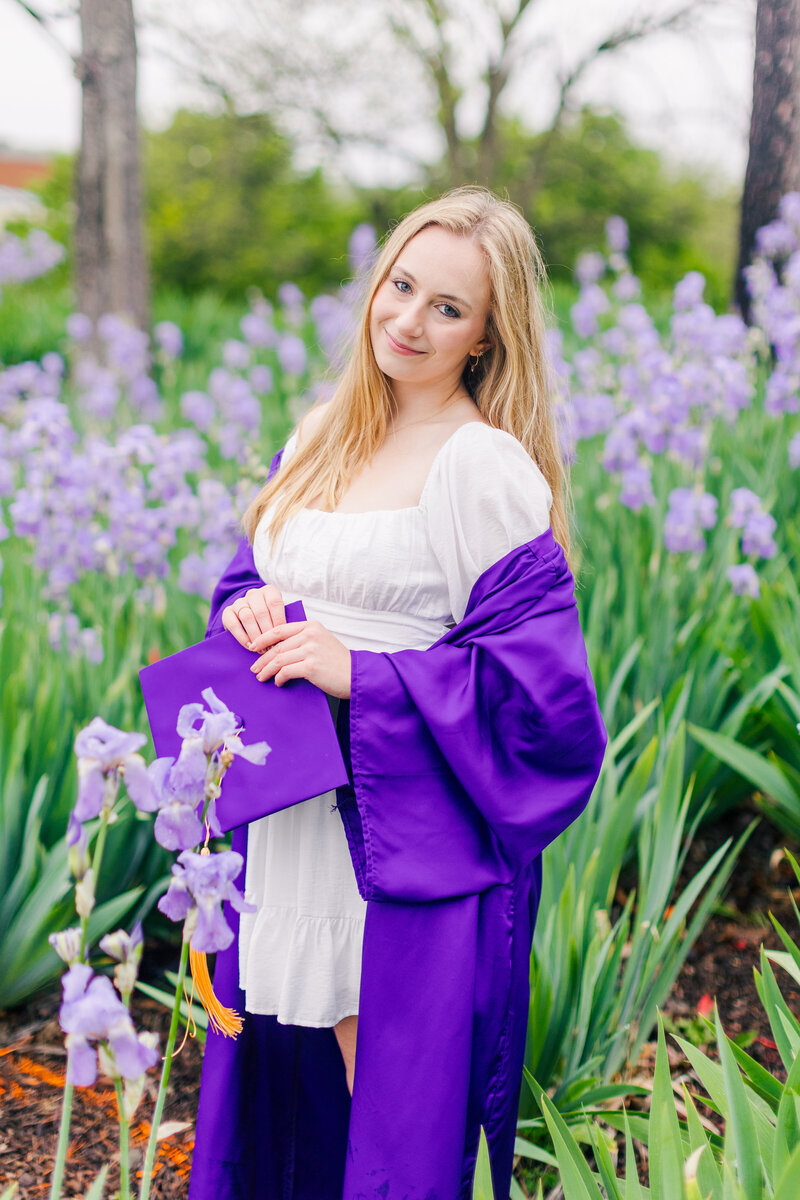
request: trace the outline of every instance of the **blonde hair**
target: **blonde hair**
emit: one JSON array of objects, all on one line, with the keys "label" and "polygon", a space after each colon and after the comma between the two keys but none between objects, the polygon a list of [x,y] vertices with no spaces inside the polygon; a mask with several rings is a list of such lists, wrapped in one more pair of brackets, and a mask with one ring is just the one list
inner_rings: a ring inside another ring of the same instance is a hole
[{"label": "blonde hair", "polygon": [[265,485],[243,514],[242,524],[250,542],[267,506],[276,503],[270,524],[272,545],[285,522],[321,491],[325,508],[332,511],[353,477],[382,444],[396,407],[390,384],[375,360],[369,330],[369,316],[374,296],[407,243],[425,227],[436,225],[452,233],[473,238],[487,257],[490,281],[490,303],[485,336],[490,343],[473,370],[465,366],[463,381],[480,413],[490,424],[515,436],[547,479],[553,498],[550,518],[553,535],[562,546],[569,564],[570,544],[567,506],[570,502],[569,476],[559,448],[552,377],[548,367],[545,342],[547,310],[542,292],[547,282],[546,270],[530,226],[516,207],[479,186],[458,187],[406,215],[388,235],[369,277],[361,305],[354,341],[331,400],[329,413],[275,477]]}]

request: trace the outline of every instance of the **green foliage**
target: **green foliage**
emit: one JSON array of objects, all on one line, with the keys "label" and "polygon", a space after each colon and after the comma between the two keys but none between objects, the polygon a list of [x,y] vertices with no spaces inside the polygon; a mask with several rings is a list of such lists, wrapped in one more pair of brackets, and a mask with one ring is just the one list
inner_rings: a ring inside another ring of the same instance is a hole
[{"label": "green foliage", "polygon": [[[501,127],[503,166],[492,187],[520,203],[535,231],[553,280],[569,278],[578,253],[604,245],[604,223],[610,215],[622,215],[629,224],[631,264],[647,291],[671,289],[687,270],[699,270],[707,277],[707,299],[719,309],[725,309],[730,301],[738,235],[738,193],[731,187],[721,189],[714,178],[671,171],[656,152],[633,143],[620,116],[600,114],[585,106],[572,121],[554,134],[532,134],[516,120],[506,120]],[[530,182],[531,158],[541,155],[538,175]]]},{"label": "green foliage", "polygon": [[[714,1061],[691,1042],[678,1036],[674,1038],[691,1064],[707,1095],[699,1098],[725,1122],[724,1137],[709,1131],[700,1119],[694,1097],[682,1083],[686,1119],[680,1119],[675,1108],[662,1014],[658,1012],[658,1041],[650,1111],[647,1117],[625,1111],[583,1113],[583,1117],[600,1117],[605,1124],[626,1134],[627,1178],[617,1177],[603,1134],[597,1123],[588,1126],[596,1168],[593,1172],[582,1151],[575,1130],[532,1075],[525,1073],[554,1143],[565,1200],[596,1200],[601,1183],[609,1200],[627,1200],[647,1194],[654,1200],[795,1200],[800,1191],[800,1022],[786,1003],[769,964],[770,959],[784,967],[796,983],[800,981],[800,950],[776,919],[771,918],[787,950],[779,952],[761,950],[761,972],[755,971],[758,990],[772,1029],[786,1075],[785,1083],[777,1079],[726,1034],[715,1003],[714,1021],[705,1021],[718,1048],[719,1062]],[[647,1145],[649,1162],[649,1192],[645,1193],[636,1173],[632,1136]],[[799,883],[800,867],[787,850]],[[800,922],[800,914],[792,896],[795,912]]]},{"label": "green foliage", "polygon": [[347,245],[352,228],[364,217],[364,207],[351,192],[329,186],[320,170],[301,176],[292,165],[291,147],[266,115],[237,116],[229,114],[214,116],[180,110],[167,131],[147,134],[145,144],[145,170],[149,241],[154,276],[158,283],[193,291],[212,288],[229,297],[239,297],[253,285],[272,298],[282,280],[292,280],[308,293],[335,287],[348,276]]},{"label": "green foliage", "polygon": [[[337,287],[349,274],[346,245],[353,227],[361,221],[371,221],[380,236],[405,213],[447,187],[435,166],[424,184],[396,189],[356,187],[329,181],[320,169],[304,174],[294,166],[291,143],[277,131],[269,115],[206,114],[180,110],[167,130],[145,133],[143,155],[148,236],[154,291],[167,287],[194,293],[209,289],[235,300],[254,285],[272,299],[280,283],[290,278],[309,294]],[[603,245],[605,220],[613,214],[624,216],[630,228],[632,266],[641,279],[649,308],[654,295],[668,292],[687,270],[699,270],[707,277],[706,299],[721,311],[730,303],[738,233],[738,194],[712,177],[671,170],[657,153],[632,142],[621,118],[584,108],[554,134],[533,134],[513,118],[500,122],[501,168],[488,185],[520,205],[535,229],[555,286],[571,279],[575,258],[582,250]],[[69,245],[73,215],[73,157],[57,156],[50,178],[33,187],[50,210],[46,228],[60,241]],[[531,180],[531,161],[541,154],[538,172]],[[67,282],[67,266],[59,268],[59,283]]]},{"label": "green foliage", "polygon": [[[654,737],[641,755],[629,761],[638,723],[632,722],[609,743],[600,777],[586,810],[545,853],[542,897],[534,938],[526,1066],[544,1087],[553,1087],[552,1100],[562,1113],[638,1090],[631,1085],[611,1082],[628,1061],[636,1061],[684,961],[726,883],[753,823],[734,846],[729,838],[677,896],[675,885],[703,810],[690,826],[688,818],[692,786],[684,783],[685,726],[680,720],[666,734],[663,745]],[[631,891],[613,925],[610,915],[625,858],[633,845],[639,889]],[[543,1132],[543,1126],[523,1097],[522,1128]]]}]

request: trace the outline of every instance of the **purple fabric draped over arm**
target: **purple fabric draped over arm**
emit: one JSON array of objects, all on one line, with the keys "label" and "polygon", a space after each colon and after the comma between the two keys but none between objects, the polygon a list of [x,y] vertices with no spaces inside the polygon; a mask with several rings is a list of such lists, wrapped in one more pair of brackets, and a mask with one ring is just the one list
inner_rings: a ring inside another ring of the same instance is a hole
[{"label": "purple fabric draped over arm", "polygon": [[426,901],[473,893],[510,880],[567,827],[585,807],[598,776],[607,740],[588,664],[574,596],[574,583],[562,549],[550,530],[510,552],[476,580],[463,620],[428,649],[389,652],[352,651],[352,688],[350,706],[350,752],[356,801],[343,811],[361,895],[370,900]]}]

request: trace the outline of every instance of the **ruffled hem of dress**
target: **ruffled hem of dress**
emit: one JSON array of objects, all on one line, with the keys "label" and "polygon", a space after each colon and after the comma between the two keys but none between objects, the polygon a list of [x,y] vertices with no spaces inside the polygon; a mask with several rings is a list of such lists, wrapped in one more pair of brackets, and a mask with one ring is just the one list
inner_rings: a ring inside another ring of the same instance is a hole
[{"label": "ruffled hem of dress", "polygon": [[333,1026],[344,1017],[358,1013],[364,919],[351,916],[332,917],[295,913],[293,921],[287,922],[287,909],[280,907],[265,906],[258,910],[247,943],[247,959],[245,971],[240,960],[241,988],[246,994],[245,1011],[262,1015],[275,1015],[280,1024],[319,1027]]}]

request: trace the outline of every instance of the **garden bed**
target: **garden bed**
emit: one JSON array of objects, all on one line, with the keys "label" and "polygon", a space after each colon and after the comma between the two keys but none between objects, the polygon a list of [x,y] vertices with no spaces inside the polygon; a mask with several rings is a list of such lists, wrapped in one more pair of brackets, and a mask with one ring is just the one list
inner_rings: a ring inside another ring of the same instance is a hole
[{"label": "garden bed", "polygon": [[[663,1011],[673,1023],[694,1017],[699,1006],[716,997],[724,1029],[731,1038],[751,1030],[757,1035],[747,1051],[780,1079],[786,1078],[754,982],[753,967],[759,967],[759,944],[779,950],[783,947],[767,916],[770,910],[794,939],[799,932],[787,889],[797,881],[781,850],[785,844],[796,855],[800,850],[764,819],[749,838],[730,882],[724,911],[712,916],[688,957]],[[57,1135],[64,1064],[63,1038],[57,1020],[60,989],[54,989],[20,1009],[0,1016],[0,1188],[14,1180],[20,1181],[19,1200],[32,1200],[47,1195]],[[202,1052],[198,1044],[189,1039],[173,1064],[169,1095],[164,1114],[164,1137],[159,1144],[152,1200],[180,1200],[187,1195]],[[94,1088],[76,1090],[64,1196],[82,1196],[102,1165],[117,1155],[114,1091],[109,1081],[100,1079]],[[700,830],[690,851],[681,880],[681,888],[727,836],[738,836],[756,811],[746,805],[715,826]],[[132,1003],[137,1026],[157,1030],[164,1045],[170,1020],[166,1010],[137,993]],[[152,1104],[145,1095],[132,1127],[132,1170],[140,1169]],[[776,976],[789,1006],[800,1012],[800,992],[777,966]],[[669,1038],[670,1058],[674,1077],[694,1078],[687,1062]],[[655,1041],[645,1046],[639,1068],[649,1077],[654,1063]],[[153,1072],[149,1078],[150,1097],[155,1094],[158,1079]],[[105,1193],[111,1193],[115,1182],[110,1175]]]}]

